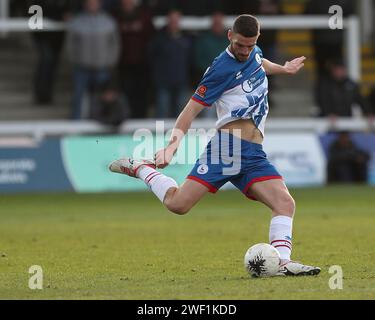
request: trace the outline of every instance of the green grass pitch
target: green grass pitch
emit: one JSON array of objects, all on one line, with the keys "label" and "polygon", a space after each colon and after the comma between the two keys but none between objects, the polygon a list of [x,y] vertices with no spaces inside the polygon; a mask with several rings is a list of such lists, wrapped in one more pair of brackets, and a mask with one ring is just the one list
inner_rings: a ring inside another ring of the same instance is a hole
[{"label": "green grass pitch", "polygon": [[[0,299],[236,299],[240,300],[261,299],[375,299],[375,189],[369,187],[350,186],[292,190],[297,203],[297,211],[294,227],[294,259],[323,267],[319,277],[253,279],[248,277],[243,266],[243,255],[252,244],[268,241],[269,210],[261,204],[249,201],[238,192],[221,192],[215,196],[209,195],[188,215],[183,217],[175,216],[166,211],[151,193],[84,195],[67,194],[57,195],[1,195],[0,203]],[[43,290],[32,290],[28,288],[29,268],[33,265],[40,265],[43,269]],[[331,265],[340,265],[344,271],[343,290],[331,290],[328,285],[331,275],[328,271]]]}]

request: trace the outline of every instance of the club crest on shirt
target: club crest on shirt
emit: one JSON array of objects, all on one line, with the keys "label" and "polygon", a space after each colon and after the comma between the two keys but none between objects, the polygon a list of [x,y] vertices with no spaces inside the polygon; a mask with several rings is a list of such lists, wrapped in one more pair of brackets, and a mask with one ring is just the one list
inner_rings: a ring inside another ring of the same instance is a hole
[{"label": "club crest on shirt", "polygon": [[207,174],[209,170],[208,166],[204,164],[203,164],[201,165],[197,168],[197,170],[198,174],[203,175]]},{"label": "club crest on shirt", "polygon": [[262,60],[259,54],[257,53],[255,56],[256,61],[261,65],[262,64]]}]

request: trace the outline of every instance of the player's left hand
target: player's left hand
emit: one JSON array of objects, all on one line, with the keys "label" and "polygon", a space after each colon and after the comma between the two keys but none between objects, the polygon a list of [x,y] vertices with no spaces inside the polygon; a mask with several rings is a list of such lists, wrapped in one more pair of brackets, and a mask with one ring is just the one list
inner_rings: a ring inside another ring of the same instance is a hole
[{"label": "player's left hand", "polygon": [[304,67],[304,62],[306,59],[306,57],[302,56],[291,61],[287,61],[284,66],[284,69],[287,74],[293,75],[299,72],[300,69]]},{"label": "player's left hand", "polygon": [[163,169],[167,167],[170,163],[171,162],[176,151],[176,150],[173,146],[169,146],[164,149],[160,150],[155,154],[154,158],[156,167],[160,169]]}]

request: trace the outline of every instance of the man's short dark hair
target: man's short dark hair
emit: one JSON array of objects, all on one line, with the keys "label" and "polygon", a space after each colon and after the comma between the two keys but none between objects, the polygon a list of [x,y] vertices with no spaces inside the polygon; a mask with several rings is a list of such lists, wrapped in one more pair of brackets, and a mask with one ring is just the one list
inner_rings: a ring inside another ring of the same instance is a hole
[{"label": "man's short dark hair", "polygon": [[258,35],[260,26],[257,18],[251,15],[239,15],[241,16],[237,17],[234,23],[232,30],[233,32],[241,35],[245,37],[254,37]]}]

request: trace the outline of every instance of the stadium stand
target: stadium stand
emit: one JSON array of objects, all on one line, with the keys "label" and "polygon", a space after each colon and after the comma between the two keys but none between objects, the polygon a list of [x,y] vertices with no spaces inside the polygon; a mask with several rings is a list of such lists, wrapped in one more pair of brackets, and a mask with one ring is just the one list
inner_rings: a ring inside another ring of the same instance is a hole
[{"label": "stadium stand", "polygon": [[37,57],[29,33],[13,33],[12,35],[0,40],[1,41],[0,60],[0,92],[1,120],[13,120],[68,119],[70,110],[69,107],[70,103],[71,89],[70,65],[64,55],[58,73],[56,87],[56,93],[54,105],[41,106],[33,105],[32,91],[33,75]]},{"label": "stadium stand", "polygon": [[[0,54],[0,103],[2,110],[0,120],[22,120],[29,119],[44,120],[69,119],[72,87],[71,74],[71,66],[64,51],[59,69],[57,79],[55,100],[52,106],[41,106],[33,105],[31,89],[32,85],[33,70],[36,59],[35,49],[30,38],[30,34],[26,32],[5,33],[0,40],[2,47]],[[312,88],[315,77],[314,51],[311,44],[311,30],[282,29],[277,32],[278,61],[301,55],[309,56],[305,71],[294,78],[276,78],[271,117],[309,117],[315,113],[315,106]],[[367,95],[375,83],[375,59],[373,51],[367,42],[362,47],[362,70],[363,75],[361,83],[362,92]],[[283,0],[281,4],[283,13],[290,15],[297,15],[303,13],[307,1]],[[195,90],[192,84],[191,91]]]}]

